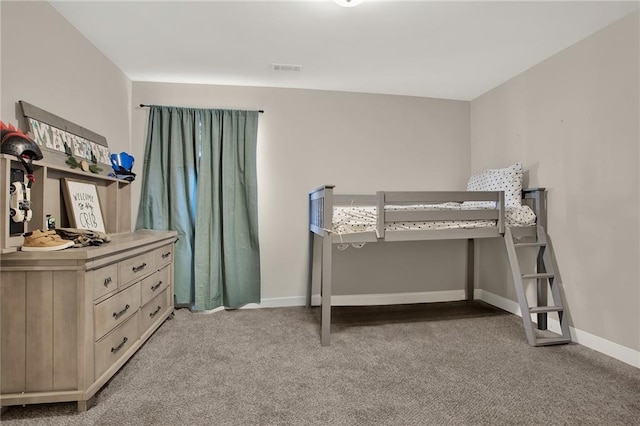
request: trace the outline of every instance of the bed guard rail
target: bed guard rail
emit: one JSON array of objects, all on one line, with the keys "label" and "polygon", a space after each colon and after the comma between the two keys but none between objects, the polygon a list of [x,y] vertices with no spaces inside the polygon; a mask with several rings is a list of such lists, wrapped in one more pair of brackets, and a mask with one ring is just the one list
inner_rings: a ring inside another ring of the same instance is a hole
[{"label": "bed guard rail", "polygon": [[[499,234],[504,234],[505,222],[504,191],[379,191],[374,195],[333,195],[334,185],[324,185],[309,192],[309,229],[318,235],[323,236],[332,232],[333,205],[371,205],[377,207],[377,213],[376,233],[378,238],[385,238],[385,224],[395,222],[458,220],[496,220]],[[394,205],[427,204],[435,204],[449,202],[466,202],[496,202],[496,208],[488,209],[484,208],[457,210],[386,211],[385,206]]]},{"label": "bed guard rail", "polygon": [[[461,220],[496,220],[499,234],[504,234],[505,222],[504,191],[380,191],[377,193],[378,203],[377,228],[382,239],[385,234],[385,224],[394,222]],[[495,202],[497,207],[489,209],[484,208],[456,210],[410,211],[387,211],[384,206],[395,205],[430,204],[446,203],[447,202]]]}]

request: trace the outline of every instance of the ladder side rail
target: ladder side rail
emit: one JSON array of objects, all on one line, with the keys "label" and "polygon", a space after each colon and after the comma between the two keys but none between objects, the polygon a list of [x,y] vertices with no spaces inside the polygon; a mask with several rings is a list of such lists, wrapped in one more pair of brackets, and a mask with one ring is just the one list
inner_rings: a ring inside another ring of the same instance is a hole
[{"label": "ladder side rail", "polygon": [[506,226],[504,239],[511,268],[514,283],[521,311],[525,331],[529,344],[536,347],[536,337],[534,331],[523,281],[512,233],[510,228]]},{"label": "ladder side rail", "polygon": [[[535,188],[523,189],[523,198],[532,200],[533,204],[533,209],[536,216],[536,226],[546,229],[547,225],[546,190],[546,188]],[[537,301],[536,305],[540,307],[547,306],[548,295],[546,279],[537,279],[537,292],[536,290]],[[547,272],[544,261],[544,248],[541,248],[538,253],[537,260],[537,273],[543,273]],[[538,313],[537,318],[538,330],[545,330],[548,328],[547,323],[547,313]]]},{"label": "ladder side rail", "polygon": [[555,256],[551,242],[548,239],[545,228],[539,227],[540,238],[544,238],[546,245],[546,250],[544,251],[543,258],[545,264],[548,271],[553,274],[553,278],[549,278],[549,285],[552,294],[553,304],[561,308],[558,312],[558,317],[560,324],[562,337],[570,339],[570,332],[568,324],[568,320],[565,303],[561,293],[561,289],[562,281],[556,263]]}]

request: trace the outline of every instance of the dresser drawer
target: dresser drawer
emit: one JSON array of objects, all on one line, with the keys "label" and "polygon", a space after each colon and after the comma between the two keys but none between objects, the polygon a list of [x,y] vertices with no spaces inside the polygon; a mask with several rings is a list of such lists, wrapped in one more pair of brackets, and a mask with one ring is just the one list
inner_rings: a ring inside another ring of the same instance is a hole
[{"label": "dresser drawer", "polygon": [[154,251],[155,262],[155,266],[158,268],[171,262],[173,258],[173,244],[169,244]]},{"label": "dresser drawer", "polygon": [[93,289],[93,301],[117,289],[118,285],[118,264],[115,263],[92,271],[87,274],[87,279],[89,284]]},{"label": "dresser drawer", "polygon": [[141,281],[141,304],[144,305],[156,295],[161,293],[170,283],[170,277],[169,275],[170,267],[166,265],[164,268]]},{"label": "dresser drawer", "polygon": [[136,313],[140,306],[140,290],[139,283],[136,284],[120,292],[98,304],[94,308],[95,340],[99,339],[115,327],[123,322],[132,315]]},{"label": "dresser drawer", "polygon": [[165,313],[169,305],[169,293],[168,289],[165,289],[141,309],[140,330],[140,334],[144,333],[147,329]]},{"label": "dresser drawer", "polygon": [[95,380],[101,375],[112,365],[137,341],[139,336],[138,331],[138,315],[132,315],[125,322],[108,334],[102,339],[95,343]]},{"label": "dresser drawer", "polygon": [[154,268],[154,252],[149,252],[122,261],[118,263],[119,284],[121,287],[151,272]]}]

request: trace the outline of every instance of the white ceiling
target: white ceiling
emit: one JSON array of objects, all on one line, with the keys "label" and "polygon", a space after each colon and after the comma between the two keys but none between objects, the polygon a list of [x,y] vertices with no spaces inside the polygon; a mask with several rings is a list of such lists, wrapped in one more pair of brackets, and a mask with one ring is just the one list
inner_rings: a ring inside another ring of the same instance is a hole
[{"label": "white ceiling", "polygon": [[[91,1],[51,2],[54,7],[133,81],[172,82],[319,89],[471,100],[547,58],[637,9],[638,1],[621,2],[603,1],[532,1],[493,2],[368,0],[356,7],[342,8],[330,0],[264,1],[143,1],[139,2]],[[303,65],[302,71],[285,73],[271,70],[271,63]]]}]

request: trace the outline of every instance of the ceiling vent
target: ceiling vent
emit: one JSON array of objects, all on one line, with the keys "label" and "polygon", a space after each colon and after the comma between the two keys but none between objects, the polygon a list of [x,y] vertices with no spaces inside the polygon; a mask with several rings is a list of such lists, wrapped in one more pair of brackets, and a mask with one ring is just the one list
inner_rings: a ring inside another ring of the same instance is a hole
[{"label": "ceiling vent", "polygon": [[300,72],[302,69],[302,65],[285,64],[281,64],[273,63],[271,65],[273,71],[288,72]]}]

